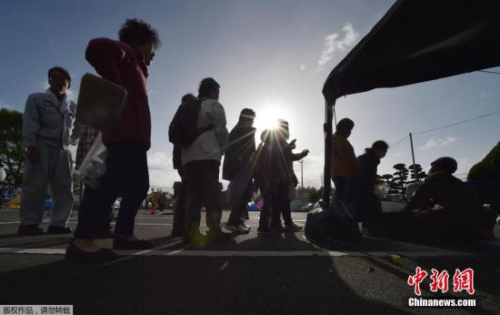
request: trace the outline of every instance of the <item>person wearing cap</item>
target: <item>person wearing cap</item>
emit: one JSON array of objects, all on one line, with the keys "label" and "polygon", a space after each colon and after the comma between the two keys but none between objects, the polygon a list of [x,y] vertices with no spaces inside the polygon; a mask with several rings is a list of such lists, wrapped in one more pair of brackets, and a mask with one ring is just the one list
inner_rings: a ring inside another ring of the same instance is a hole
[{"label": "person wearing cap", "polygon": [[[78,124],[73,124],[76,112],[76,104],[68,98],[67,92],[71,86],[71,78],[68,71],[61,67],[54,67],[48,70],[49,87],[45,93],[33,93],[28,97],[23,115],[23,137],[27,152],[27,158],[24,176],[24,185],[21,196],[20,213],[20,225],[17,231],[18,235],[39,235],[44,233],[39,226],[43,218],[43,210],[45,198],[47,194],[47,184],[51,185],[54,207],[51,212],[51,219],[47,234],[67,234],[72,232],[67,223],[70,217],[74,201],[72,185],[72,158],[69,149],[69,145],[74,145],[79,139],[80,129]],[[73,131],[69,132],[73,125]]]},{"label": "person wearing cap", "polygon": [[247,213],[247,204],[251,197],[252,187],[253,168],[252,158],[256,152],[254,120],[256,116],[254,110],[245,107],[241,112],[239,117],[239,121],[229,134],[228,146],[225,153],[223,167],[223,178],[230,181],[229,187],[231,211],[226,227],[229,231],[245,234],[250,233],[250,228],[244,222],[244,214]]},{"label": "person wearing cap", "polygon": [[457,169],[457,164],[456,160],[450,157],[441,157],[431,163],[431,168],[428,176],[422,184],[417,189],[411,197],[405,208],[411,215],[413,233],[419,238],[429,238],[435,240],[450,239],[457,239],[471,240],[479,238],[479,223],[482,207],[474,192],[469,189],[462,181],[453,175]]}]

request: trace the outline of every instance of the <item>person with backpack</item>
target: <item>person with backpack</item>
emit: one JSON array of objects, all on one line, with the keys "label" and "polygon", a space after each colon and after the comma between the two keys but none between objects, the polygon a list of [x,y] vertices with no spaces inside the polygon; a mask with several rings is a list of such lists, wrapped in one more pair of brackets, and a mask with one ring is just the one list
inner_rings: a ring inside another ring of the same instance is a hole
[{"label": "person with backpack", "polygon": [[[185,224],[186,210],[186,201],[187,185],[186,181],[184,177],[184,169],[183,169],[181,156],[182,150],[182,145],[173,143],[173,167],[177,170],[179,175],[181,179],[180,187],[177,188],[176,193],[175,205],[174,207],[173,228],[171,233],[172,237],[184,237],[187,233]],[[181,99],[181,106],[184,104],[193,103],[197,101],[197,97],[191,93],[189,93],[184,95]],[[172,120],[175,121],[179,119],[177,115],[181,111],[178,111]],[[172,124],[169,129],[175,127]],[[174,186],[175,189],[175,183]]]},{"label": "person with backpack", "polygon": [[[228,144],[228,133],[224,108],[219,102],[220,85],[212,78],[205,78],[200,82],[198,100],[195,102],[182,105],[176,114],[179,118],[172,121],[169,135],[172,142],[182,147],[181,158],[184,175],[187,185],[187,196],[186,229],[188,233],[186,240],[197,245],[202,245],[206,242],[219,242],[228,239],[230,234],[222,232],[220,225],[222,211],[219,196],[219,169],[222,157]],[[207,238],[200,233],[201,209],[204,205],[208,213],[206,217],[208,229]]]},{"label": "person with backpack", "polygon": [[253,125],[255,117],[255,112],[251,109],[246,108],[241,111],[237,125],[231,131],[229,135],[229,143],[225,153],[223,168],[223,178],[230,181],[228,189],[230,196],[231,213],[226,228],[233,232],[245,234],[250,233],[250,227],[244,224],[243,216],[247,211],[247,204],[251,197],[252,189],[253,165],[253,157],[256,149],[255,140],[255,129]]},{"label": "person with backpack", "polygon": [[113,259],[117,257],[113,251],[100,247],[94,242],[95,234],[109,217],[112,205],[118,196],[122,196],[120,208],[116,223],[113,249],[135,249],[140,250],[153,248],[154,244],[148,241],[137,238],[134,233],[134,223],[137,212],[149,189],[149,176],[147,158],[147,152],[151,145],[151,120],[148,97],[147,85],[148,69],[160,44],[158,32],[147,23],[137,19],[127,19],[119,32],[119,41],[103,38],[92,39],[87,46],[86,59],[103,78],[121,86],[128,92],[128,97],[122,111],[116,129],[102,133],[102,140],[108,151],[106,174],[101,178],[99,187],[95,189],[87,186],[80,207],[77,229],[74,234],[76,238],[67,246],[66,259],[71,260],[100,261]]}]

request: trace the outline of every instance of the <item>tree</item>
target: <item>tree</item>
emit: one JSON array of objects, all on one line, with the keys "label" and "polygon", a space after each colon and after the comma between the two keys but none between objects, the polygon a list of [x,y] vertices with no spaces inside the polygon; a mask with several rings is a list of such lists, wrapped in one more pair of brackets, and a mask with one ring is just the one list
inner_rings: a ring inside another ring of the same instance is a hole
[{"label": "tree", "polygon": [[5,169],[7,175],[5,183],[17,187],[21,186],[23,179],[24,166],[26,153],[23,143],[22,126],[22,113],[2,108],[0,111],[0,162]]},{"label": "tree", "polygon": [[393,166],[393,167],[396,171],[397,172],[393,173],[394,177],[391,182],[391,188],[399,194],[404,195],[407,181],[408,181],[409,170],[407,169],[406,165],[402,163],[398,163]]},{"label": "tree", "polygon": [[[426,172],[424,171],[423,170],[420,164],[415,164],[410,166],[407,168],[411,171],[411,175],[412,181],[418,181],[420,182],[421,180],[426,178],[427,176]],[[415,177],[415,172],[417,175],[417,177]]]}]

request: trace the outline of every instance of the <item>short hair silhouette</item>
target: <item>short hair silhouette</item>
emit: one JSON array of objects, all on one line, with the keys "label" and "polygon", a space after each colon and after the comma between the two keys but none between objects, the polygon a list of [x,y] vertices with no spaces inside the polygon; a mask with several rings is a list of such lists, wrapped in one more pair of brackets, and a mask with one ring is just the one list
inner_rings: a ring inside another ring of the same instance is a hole
[{"label": "short hair silhouette", "polygon": [[158,31],[151,26],[151,25],[140,19],[135,18],[131,19],[127,19],[125,23],[122,26],[118,33],[119,37],[119,40],[124,42],[134,47],[140,46],[149,43],[153,43],[155,49],[159,47],[161,43],[159,38]]},{"label": "short hair silhouette", "polygon": [[66,77],[67,82],[68,80],[68,88],[72,87],[71,86],[71,77],[68,71],[64,68],[59,66],[57,66],[50,68],[48,71],[48,78],[50,81],[51,76],[54,71],[57,71],[62,72]]}]

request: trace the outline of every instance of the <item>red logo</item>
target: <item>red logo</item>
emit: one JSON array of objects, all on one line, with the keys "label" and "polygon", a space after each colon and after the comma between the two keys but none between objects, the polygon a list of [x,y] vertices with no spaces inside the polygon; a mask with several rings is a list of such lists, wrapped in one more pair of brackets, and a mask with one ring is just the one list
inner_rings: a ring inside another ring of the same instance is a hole
[{"label": "red logo", "polygon": [[[453,292],[460,292],[465,291],[472,295],[475,293],[474,284],[474,269],[468,268],[462,271],[456,268],[453,278]],[[431,282],[430,287],[430,291],[434,293],[440,291],[445,294],[449,289],[449,280],[450,276],[447,270],[439,271],[433,268],[431,269],[432,275],[430,276]],[[415,296],[421,296],[421,291],[420,286],[421,284],[429,274],[424,270],[419,267],[417,267],[413,276],[409,276],[407,284],[414,287]]]}]

